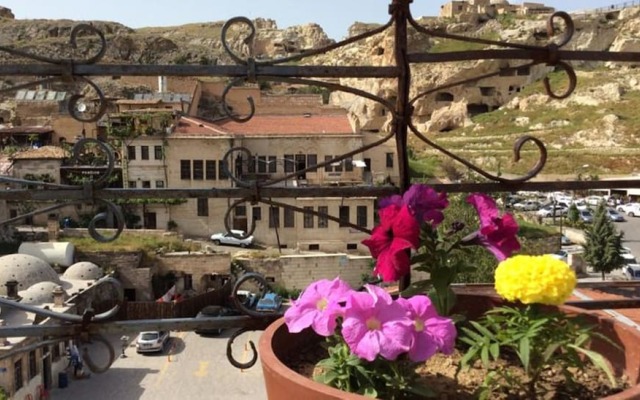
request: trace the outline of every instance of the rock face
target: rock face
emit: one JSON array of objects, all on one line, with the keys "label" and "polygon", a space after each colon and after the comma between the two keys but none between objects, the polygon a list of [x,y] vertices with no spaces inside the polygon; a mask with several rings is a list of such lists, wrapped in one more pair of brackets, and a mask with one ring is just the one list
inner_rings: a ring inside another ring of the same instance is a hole
[{"label": "rock face", "polygon": [[15,19],[15,17],[11,10],[11,9],[4,7],[0,6],[0,19]]}]

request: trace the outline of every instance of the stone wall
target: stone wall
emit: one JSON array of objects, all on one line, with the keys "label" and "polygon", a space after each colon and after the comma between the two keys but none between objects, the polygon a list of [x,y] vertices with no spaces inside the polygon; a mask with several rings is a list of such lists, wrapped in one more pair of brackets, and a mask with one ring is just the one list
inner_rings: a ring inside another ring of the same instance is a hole
[{"label": "stone wall", "polygon": [[149,301],[154,300],[154,296],[152,286],[151,279],[154,273],[153,268],[146,267],[146,268],[141,267],[143,254],[140,252],[86,252],[76,251],[75,258],[75,262],[85,261],[89,261],[101,267],[106,272],[115,271],[117,279],[122,283],[124,289],[135,290],[135,299],[138,301]]},{"label": "stone wall", "polygon": [[[231,257],[229,253],[201,254],[203,253],[172,253],[159,256],[155,259],[156,270],[162,275],[171,272],[176,273],[183,276],[190,275],[192,284],[192,289],[198,293],[203,292],[212,284],[211,276],[217,274],[226,275],[230,274]],[[184,286],[185,279],[179,282],[178,291],[186,289]]]},{"label": "stone wall", "polygon": [[339,276],[356,288],[362,283],[362,276],[371,274],[371,256],[353,256],[346,254],[319,254],[317,255],[284,255],[277,259],[235,259],[240,262],[249,270],[263,274],[269,279],[273,279],[275,285],[291,290],[296,289],[303,289],[312,282],[323,278],[332,279]]}]

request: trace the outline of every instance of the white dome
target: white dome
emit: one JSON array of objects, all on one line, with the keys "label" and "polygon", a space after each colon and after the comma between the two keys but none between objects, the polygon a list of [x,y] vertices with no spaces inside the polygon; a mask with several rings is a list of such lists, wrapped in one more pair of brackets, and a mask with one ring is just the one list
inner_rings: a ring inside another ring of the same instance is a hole
[{"label": "white dome", "polygon": [[[30,287],[26,290],[18,293],[22,298],[21,303],[26,304],[30,304],[34,305],[48,303],[53,303],[53,291],[56,287],[60,286],[59,283],[51,282],[40,282]],[[65,293],[65,298],[69,297]]]},{"label": "white dome", "polygon": [[96,280],[100,278],[104,275],[103,271],[100,267],[95,264],[91,262],[83,261],[84,262],[79,262],[72,265],[65,271],[62,277],[65,279],[80,280]]},{"label": "white dome", "polygon": [[6,282],[15,279],[18,283],[18,291],[23,291],[36,284],[42,282],[58,282],[58,286],[60,281],[58,276],[51,266],[44,261],[34,256],[23,254],[13,254],[0,257],[0,295],[7,295]]}]

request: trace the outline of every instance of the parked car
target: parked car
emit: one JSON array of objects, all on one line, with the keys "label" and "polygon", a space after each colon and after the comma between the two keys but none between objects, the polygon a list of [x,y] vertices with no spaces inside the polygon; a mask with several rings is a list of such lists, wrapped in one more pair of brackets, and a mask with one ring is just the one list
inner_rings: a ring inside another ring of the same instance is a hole
[{"label": "parked car", "polygon": [[272,292],[268,292],[259,300],[256,306],[256,311],[263,312],[277,312],[281,308],[282,304],[282,298],[277,294]]},{"label": "parked car", "polygon": [[247,234],[243,231],[239,230],[232,230],[231,232],[223,233],[216,233],[211,236],[211,239],[215,245],[234,245],[239,246],[244,248],[252,246],[254,240],[253,236],[243,237]]},{"label": "parked car", "polygon": [[636,264],[634,265],[627,265],[624,269],[624,274],[627,279],[632,280],[640,280],[640,265]]},{"label": "parked car", "polygon": [[567,262],[568,262],[568,252],[563,250],[559,250],[556,252],[550,255],[562,261]]},{"label": "parked car", "polygon": [[526,200],[528,201],[524,201],[513,204],[513,208],[520,211],[535,211],[539,209],[541,204],[537,201],[533,200]]},{"label": "parked car", "polygon": [[566,215],[568,210],[566,207],[557,205],[549,205],[545,207],[544,207],[537,211],[537,215],[545,218],[553,216],[555,213],[555,216],[559,216]]},{"label": "parked car", "polygon": [[169,341],[170,337],[170,331],[147,331],[140,333],[136,341],[136,350],[138,353],[147,352],[162,352]]},{"label": "parked car", "polygon": [[610,208],[607,208],[606,212],[608,215],[611,221],[616,222],[624,222],[625,220],[623,216],[614,209]]},{"label": "parked car", "polygon": [[593,215],[590,210],[579,210],[579,217],[580,221],[584,223],[589,224],[593,222]]},{"label": "parked car", "polygon": [[587,204],[591,206],[597,207],[600,203],[604,201],[604,198],[601,196],[597,196],[593,195],[595,196],[589,196],[584,199]]},{"label": "parked car", "polygon": [[[195,318],[200,319],[214,317],[219,317],[239,315],[237,311],[231,308],[220,306],[211,305],[205,307],[199,311]],[[204,335],[209,334],[214,335],[218,335],[224,330],[221,328],[199,328],[193,331],[199,335]]]},{"label": "parked car", "polygon": [[621,213],[625,214],[631,217],[640,216],[640,203],[628,203],[626,204],[620,205],[617,207],[617,211]]},{"label": "parked car", "polygon": [[561,235],[561,245],[571,245],[572,243],[572,242],[567,236],[563,235]]},{"label": "parked car", "polygon": [[632,265],[638,265],[638,262],[633,254],[624,252],[620,254],[622,255],[621,256],[624,260],[624,262],[625,266]]}]

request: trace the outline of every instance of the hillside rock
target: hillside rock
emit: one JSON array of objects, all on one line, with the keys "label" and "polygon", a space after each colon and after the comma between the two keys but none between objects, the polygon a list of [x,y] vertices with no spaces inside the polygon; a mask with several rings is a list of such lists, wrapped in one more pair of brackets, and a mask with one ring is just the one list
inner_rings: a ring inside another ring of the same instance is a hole
[{"label": "hillside rock", "polygon": [[13,14],[11,9],[4,7],[0,6],[0,18],[3,19],[15,19],[15,15]]},{"label": "hillside rock", "polygon": [[472,123],[468,116],[467,107],[468,103],[465,101],[453,102],[449,107],[437,109],[432,115],[431,120],[426,124],[427,132],[443,132],[472,125]]}]

